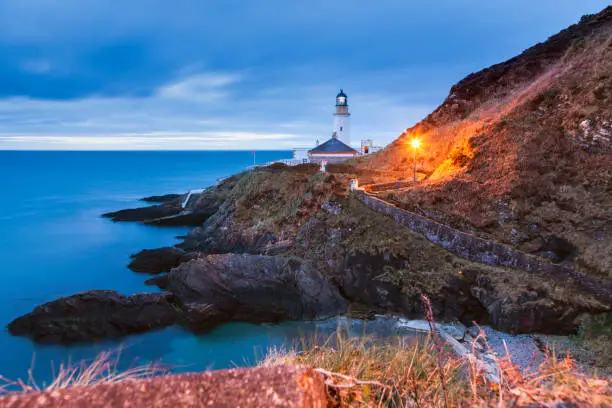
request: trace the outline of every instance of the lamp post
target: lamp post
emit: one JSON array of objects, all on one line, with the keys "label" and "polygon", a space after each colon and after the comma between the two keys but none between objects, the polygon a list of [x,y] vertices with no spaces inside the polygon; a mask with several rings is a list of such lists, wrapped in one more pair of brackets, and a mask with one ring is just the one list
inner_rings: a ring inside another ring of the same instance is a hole
[{"label": "lamp post", "polygon": [[414,159],[414,170],[413,172],[414,180],[415,184],[418,180],[417,179],[416,165],[417,161],[417,149],[420,145],[420,140],[415,138],[411,142],[411,146],[413,147]]}]

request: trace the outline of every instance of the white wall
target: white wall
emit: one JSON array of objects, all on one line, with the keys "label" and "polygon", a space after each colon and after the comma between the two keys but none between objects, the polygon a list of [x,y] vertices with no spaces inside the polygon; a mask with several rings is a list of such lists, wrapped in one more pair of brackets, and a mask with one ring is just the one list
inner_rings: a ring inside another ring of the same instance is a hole
[{"label": "white wall", "polygon": [[350,114],[334,114],[334,127],[333,131],[336,132],[337,136],[341,141],[350,146]]}]

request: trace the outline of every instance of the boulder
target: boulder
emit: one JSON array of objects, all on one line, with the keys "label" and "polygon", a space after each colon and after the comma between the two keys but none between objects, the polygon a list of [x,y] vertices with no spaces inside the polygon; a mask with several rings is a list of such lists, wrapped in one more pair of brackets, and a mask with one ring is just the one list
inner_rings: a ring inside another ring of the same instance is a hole
[{"label": "boulder", "polygon": [[169,271],[183,262],[192,259],[197,255],[190,253],[186,253],[182,250],[174,247],[161,247],[163,248],[151,249],[145,249],[131,256],[132,260],[128,266],[128,268],[136,272],[154,274],[158,274]]},{"label": "boulder", "polygon": [[344,312],[347,307],[347,302],[341,295],[338,289],[315,268],[300,259],[272,256],[241,254],[224,254],[220,255],[210,255],[184,263],[169,273],[167,289],[177,297],[183,305],[188,304],[212,305],[222,314],[226,314],[229,319],[236,321],[263,322],[273,322],[285,320],[310,319],[319,316],[333,315]]},{"label": "boulder", "polygon": [[139,333],[174,324],[179,321],[180,313],[180,308],[176,306],[173,296],[168,293],[148,293],[125,296],[113,291],[97,291],[86,292],[60,298],[37,307],[30,313],[16,319],[8,325],[9,332],[14,335],[28,335],[38,342],[61,343],[65,344],[107,338],[116,338],[131,334]]}]

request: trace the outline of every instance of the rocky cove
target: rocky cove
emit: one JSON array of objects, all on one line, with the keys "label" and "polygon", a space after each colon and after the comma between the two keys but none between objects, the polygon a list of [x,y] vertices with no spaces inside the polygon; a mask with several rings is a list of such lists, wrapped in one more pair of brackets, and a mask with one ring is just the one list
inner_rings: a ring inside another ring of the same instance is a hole
[{"label": "rocky cove", "polygon": [[481,264],[458,257],[391,219],[368,208],[347,191],[349,174],[319,172],[318,166],[301,165],[292,167],[274,166],[237,174],[191,198],[185,209],[181,207],[185,196],[165,196],[148,199],[164,201],[153,206],[120,211],[104,215],[116,221],[143,222],[156,225],[196,225],[178,246],[144,250],[132,257],[130,268],[136,272],[154,276],[147,283],[160,287],[164,292],[124,296],[113,291],[92,291],[61,298],[42,305],[9,324],[11,334],[31,336],[35,341],[50,343],[74,343],[128,335],[176,324],[197,332],[205,332],[225,322],[279,322],[289,320],[306,320],[343,315],[367,318],[382,314],[419,318],[423,316],[421,294],[429,295],[436,318],[441,321],[459,321],[469,326],[474,321],[508,332],[565,334],[574,332],[584,317],[609,310],[609,306],[577,286],[558,285],[554,280],[517,270]]}]

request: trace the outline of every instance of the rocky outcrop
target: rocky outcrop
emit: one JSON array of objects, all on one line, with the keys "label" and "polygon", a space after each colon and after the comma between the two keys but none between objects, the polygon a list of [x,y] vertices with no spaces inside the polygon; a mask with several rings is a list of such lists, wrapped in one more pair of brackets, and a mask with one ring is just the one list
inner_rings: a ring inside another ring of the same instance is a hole
[{"label": "rocky outcrop", "polygon": [[152,196],[141,198],[141,201],[153,203],[165,203],[170,202],[176,200],[185,196],[186,195],[176,194],[166,194],[164,195]]},{"label": "rocky outcrop", "polygon": [[110,218],[116,222],[122,221],[143,222],[150,225],[165,226],[199,226],[211,216],[215,213],[216,209],[212,209],[184,210],[181,203],[177,200],[158,205],[139,208],[121,210],[103,214],[103,217]]},{"label": "rocky outcrop", "polygon": [[151,206],[132,209],[126,209],[114,212],[106,213],[101,216],[109,218],[116,222],[123,221],[145,221],[175,215],[181,212],[180,206],[172,206],[164,204],[163,205]]},{"label": "rocky outcrop", "polygon": [[[518,333],[544,332],[549,333],[569,333],[578,328],[581,318],[587,314],[608,311],[610,306],[581,287],[580,283],[557,280],[554,275],[538,274],[467,261],[430,242],[428,238],[414,233],[391,218],[373,213],[364,205],[354,200],[344,200],[325,207],[334,209],[312,219],[302,227],[297,238],[297,248],[321,260],[316,267],[339,287],[344,297],[354,305],[376,313],[392,313],[413,318],[423,316],[421,294],[429,295],[436,318],[442,320],[458,320],[466,324],[476,321],[482,324],[491,324],[498,329]],[[345,220],[341,225],[339,219]]]},{"label": "rocky outcrop", "polygon": [[[441,287],[434,292],[416,280],[411,281],[409,277],[395,279],[385,276],[385,271],[393,270],[398,271],[408,267],[411,259],[396,257],[389,254],[371,255],[358,253],[347,256],[337,278],[345,297],[352,302],[369,308],[376,313],[391,313],[414,318],[421,318],[424,312],[421,296],[426,293],[430,298],[434,314],[440,320],[458,320],[466,324],[471,324],[474,320],[486,325],[489,321],[488,313],[479,300],[472,296],[470,289],[473,283],[469,276],[459,275],[447,276]],[[440,277],[433,277],[430,279],[440,279]]]},{"label": "rocky outcrop", "polygon": [[221,253],[242,253],[275,255],[280,254],[294,243],[290,241],[279,242],[279,237],[275,234],[269,232],[265,232],[253,234],[245,234],[243,230],[234,224],[235,207],[233,202],[226,202],[219,207],[217,211],[204,222],[202,226],[191,231],[182,244],[177,245],[185,250],[205,252],[210,254]]},{"label": "rocky outcrop", "polygon": [[177,214],[161,218],[157,218],[149,220],[145,220],[144,223],[149,225],[166,226],[199,226],[209,218],[213,214],[209,212],[195,211],[184,211]]},{"label": "rocky outcrop", "polygon": [[165,291],[168,285],[168,275],[166,274],[161,274],[157,276],[156,276],[145,281],[145,284],[149,286],[155,286]]},{"label": "rocky outcrop", "polygon": [[60,298],[37,307],[30,313],[15,320],[8,325],[9,332],[14,335],[26,335],[32,337],[35,341],[51,343],[70,343],[100,339],[121,337],[126,335],[145,332],[153,329],[171,325],[179,321],[179,313],[180,309],[176,307],[174,297],[168,293],[152,293],[123,296],[114,291],[91,291]]},{"label": "rocky outcrop", "polygon": [[512,296],[503,293],[491,279],[485,276],[479,276],[471,287],[470,292],[483,306],[486,310],[492,326],[510,333],[520,333],[569,334],[574,332],[579,325],[580,319],[590,312],[589,308],[569,307],[561,302],[556,301],[541,289],[536,288],[519,290]]},{"label": "rocky outcrop", "polygon": [[251,240],[248,240],[243,237],[240,231],[236,231],[233,227],[233,219],[234,207],[233,203],[227,202],[221,205],[216,213],[208,219],[201,227],[197,228],[190,232],[183,243],[178,246],[188,250],[195,250],[208,253],[251,252],[253,252],[255,246]]},{"label": "rocky outcrop", "polygon": [[136,254],[131,255],[132,260],[128,266],[128,268],[136,272],[154,274],[158,274],[169,271],[178,266],[183,262],[193,259],[198,255],[191,253],[186,253],[182,250],[174,247],[161,247],[163,248],[151,249],[145,249]]},{"label": "rocky outcrop", "polygon": [[169,272],[167,290],[175,294],[182,304],[197,305],[211,305],[228,316],[228,320],[256,322],[272,322],[286,320],[311,319],[320,316],[340,314],[346,310],[347,302],[340,294],[337,288],[309,263],[299,259],[281,257],[243,254],[226,254],[222,255],[210,255],[183,264]]},{"label": "rocky outcrop", "polygon": [[27,335],[40,342],[69,343],[124,336],[174,324],[180,324],[196,332],[207,331],[222,323],[231,321],[254,322],[277,322],[287,320],[299,320],[340,314],[346,311],[348,302],[341,296],[337,288],[318,271],[306,262],[297,259],[268,256],[227,254],[223,255],[210,255],[184,263],[153,282],[167,289],[165,293],[124,296],[112,291],[92,291],[58,299],[40,306],[9,324],[9,331],[15,335]]}]

